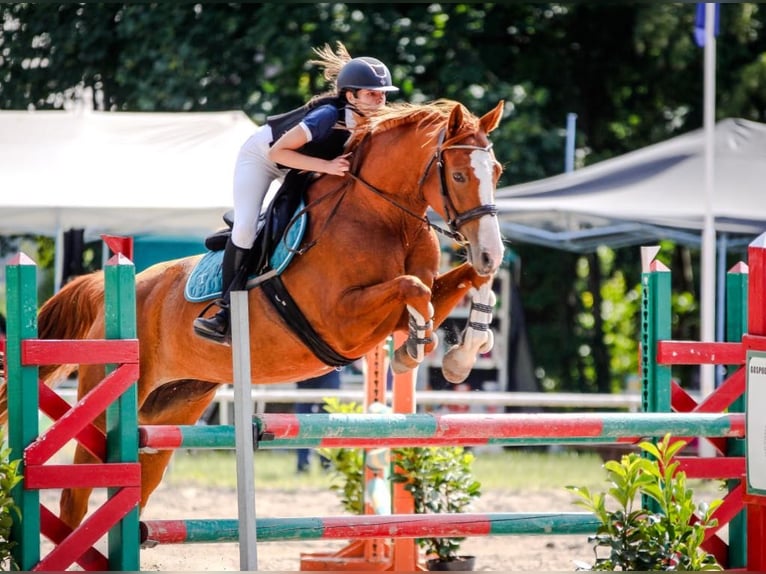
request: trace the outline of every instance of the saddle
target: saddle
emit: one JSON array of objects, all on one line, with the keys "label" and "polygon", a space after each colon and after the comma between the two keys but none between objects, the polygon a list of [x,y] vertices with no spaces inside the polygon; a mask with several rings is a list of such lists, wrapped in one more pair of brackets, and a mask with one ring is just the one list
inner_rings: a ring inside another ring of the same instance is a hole
[{"label": "saddle", "polygon": [[[263,223],[260,227],[255,243],[245,264],[248,278],[247,288],[252,288],[268,279],[279,275],[289,264],[299,247],[308,224],[308,214],[304,208],[303,196],[310,180],[309,174],[288,174],[262,217]],[[201,302],[210,301],[222,296],[222,284],[221,269],[224,248],[230,236],[233,223],[233,214],[230,210],[223,217],[226,227],[207,237],[204,243],[208,250],[191,272],[185,286],[184,295],[189,302]]]},{"label": "saddle", "polygon": [[[252,248],[247,266],[249,273],[258,276],[268,272],[272,269],[271,259],[291,224],[297,224],[297,218],[306,215],[301,209],[304,204],[304,196],[313,176],[312,172],[300,172],[296,170],[290,170],[262,217],[264,224],[259,226],[256,238]],[[224,249],[231,234],[234,220],[234,213],[232,209],[224,214],[223,219],[226,227],[207,237],[204,242],[205,246],[209,251],[216,252]]]},{"label": "saddle", "polygon": [[[315,355],[320,360],[326,364],[335,367],[345,366],[357,359],[344,357],[331,348],[316,332],[301,311],[282,282],[280,275],[296,253],[308,224],[308,215],[304,207],[304,195],[313,177],[313,173],[290,171],[266,211],[264,223],[257,235],[247,266],[248,278],[247,289],[259,286],[269,302],[292,330]],[[209,251],[202,258],[190,275],[183,293],[189,302],[207,301],[221,296],[221,265],[224,249],[231,233],[233,222],[231,211],[223,215],[227,227],[206,238],[205,245]]]}]

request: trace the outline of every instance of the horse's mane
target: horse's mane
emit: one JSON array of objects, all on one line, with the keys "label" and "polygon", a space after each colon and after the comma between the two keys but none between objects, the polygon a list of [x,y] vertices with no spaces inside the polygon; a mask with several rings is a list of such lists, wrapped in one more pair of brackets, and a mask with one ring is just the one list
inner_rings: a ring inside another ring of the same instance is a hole
[{"label": "horse's mane", "polygon": [[414,125],[418,128],[426,128],[428,136],[435,134],[446,122],[455,106],[460,106],[463,111],[463,125],[461,131],[475,131],[479,129],[479,120],[464,106],[456,101],[445,99],[441,99],[422,104],[400,103],[390,104],[364,118],[355,128],[347,146],[349,149],[353,149],[368,136],[378,134],[403,125]]}]

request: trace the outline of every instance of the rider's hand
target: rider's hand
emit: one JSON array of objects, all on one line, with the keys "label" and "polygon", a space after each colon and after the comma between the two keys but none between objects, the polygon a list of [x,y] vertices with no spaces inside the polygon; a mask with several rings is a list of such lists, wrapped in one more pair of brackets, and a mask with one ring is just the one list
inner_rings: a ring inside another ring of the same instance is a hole
[{"label": "rider's hand", "polygon": [[351,154],[347,153],[326,162],[326,168],[324,172],[331,175],[342,176],[349,171],[350,165],[348,158]]}]

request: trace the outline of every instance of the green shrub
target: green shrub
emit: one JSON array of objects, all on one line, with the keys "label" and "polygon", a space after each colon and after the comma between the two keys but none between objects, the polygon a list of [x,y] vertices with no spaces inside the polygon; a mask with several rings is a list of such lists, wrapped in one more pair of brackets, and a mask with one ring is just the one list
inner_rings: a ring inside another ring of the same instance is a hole
[{"label": "green shrub", "polygon": [[[12,557],[11,552],[16,543],[10,540],[11,529],[15,519],[21,519],[20,512],[11,495],[11,489],[21,481],[21,476],[18,472],[19,460],[10,461],[10,448],[0,448],[0,570],[6,570],[17,569],[17,565]],[[0,445],[4,444],[4,437],[5,429],[0,426]]]},{"label": "green shrub", "polygon": [[[657,444],[642,442],[639,446],[648,457],[635,453],[624,455],[620,462],[610,461],[605,464],[611,486],[606,492],[592,493],[585,487],[566,487],[579,497],[577,504],[594,513],[600,523],[596,535],[589,538],[594,544],[595,561],[593,565],[578,565],[584,570],[661,571],[684,571],[721,570],[714,557],[700,549],[706,530],[718,524],[712,515],[723,501],[716,500],[708,505],[694,503],[692,490],[687,487],[686,474],[678,469],[679,463],[672,458],[685,444],[681,441],[671,442],[670,434]],[[642,507],[642,497],[654,500],[655,512]],[[697,511],[697,522],[690,522]],[[607,509],[608,499],[611,503]]]}]

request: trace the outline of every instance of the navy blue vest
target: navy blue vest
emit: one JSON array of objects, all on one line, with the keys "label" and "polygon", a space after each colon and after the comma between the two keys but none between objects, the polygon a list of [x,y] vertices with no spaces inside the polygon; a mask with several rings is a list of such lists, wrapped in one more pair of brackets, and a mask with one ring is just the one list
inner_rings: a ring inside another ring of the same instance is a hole
[{"label": "navy blue vest", "polygon": [[299,108],[280,114],[267,117],[267,124],[271,127],[273,140],[277,140],[288,131],[300,123],[303,118],[314,108],[324,105],[334,105],[339,111],[339,126],[333,129],[329,135],[321,140],[308,142],[297,151],[303,154],[324,159],[333,159],[342,153],[346,141],[350,135],[348,130],[344,128],[345,124],[345,111],[346,103],[345,99],[335,96],[327,96],[313,99]]}]

